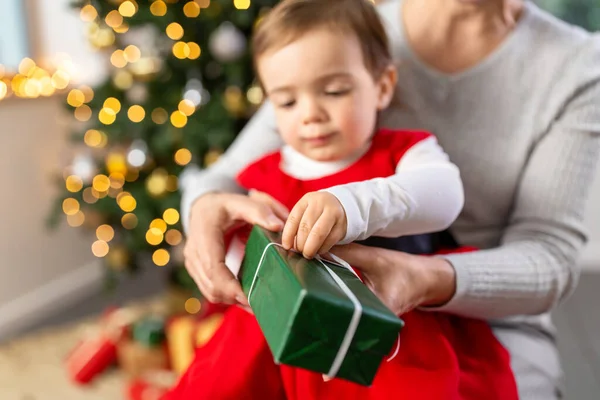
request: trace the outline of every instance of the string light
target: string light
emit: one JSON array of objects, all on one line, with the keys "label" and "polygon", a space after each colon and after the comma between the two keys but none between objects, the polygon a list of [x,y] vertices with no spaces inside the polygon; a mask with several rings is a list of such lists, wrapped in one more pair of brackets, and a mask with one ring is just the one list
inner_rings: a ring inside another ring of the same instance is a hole
[{"label": "string light", "polygon": [[139,105],[134,105],[129,108],[128,112],[128,116],[131,121],[137,123],[142,121],[145,117],[145,110]]},{"label": "string light", "polygon": [[235,8],[242,10],[245,10],[249,8],[250,6],[251,1],[249,0],[234,0],[234,4]]},{"label": "string light", "polygon": [[126,192],[121,192],[117,197],[117,203],[122,210],[126,212],[130,212],[134,211],[137,205],[137,203],[135,199],[130,193]]},{"label": "string light", "polygon": [[121,218],[121,222],[124,228],[130,230],[134,229],[137,227],[138,223],[138,219],[136,215],[131,213],[127,213]]},{"label": "string light", "polygon": [[192,155],[190,151],[191,150],[185,149],[187,148],[182,148],[177,151],[174,156],[174,159],[177,164],[181,166],[184,166],[190,163],[192,159]]},{"label": "string light", "polygon": [[171,115],[170,120],[173,126],[180,128],[184,127],[187,123],[187,116],[183,113],[180,111],[174,111]]},{"label": "string light", "polygon": [[175,43],[172,48],[173,55],[179,59],[183,59],[187,58],[190,54],[190,48],[188,44],[180,41]]},{"label": "string light", "polygon": [[180,101],[178,105],[178,110],[187,116],[190,116],[195,112],[196,108],[193,102],[189,100],[185,99],[181,101]]},{"label": "string light", "polygon": [[104,108],[100,110],[98,117],[100,122],[106,125],[110,125],[115,122],[116,118],[116,114],[114,110],[110,108]]},{"label": "string light", "polygon": [[157,168],[149,176],[146,181],[146,189],[152,196],[157,197],[162,196],[166,192],[167,188],[168,176],[166,171],[161,168]]},{"label": "string light", "polygon": [[83,191],[83,195],[82,196],[84,201],[89,204],[93,204],[97,202],[98,201],[98,197],[96,195],[95,197],[93,192],[94,192],[93,188],[89,187]]},{"label": "string light", "polygon": [[167,112],[164,108],[157,108],[152,111],[151,116],[152,121],[157,124],[162,124],[166,123],[169,117],[168,113]]},{"label": "string light", "polygon": [[107,196],[107,192],[106,191],[100,192],[93,188],[92,189],[92,193],[97,199],[101,199]]},{"label": "string light", "polygon": [[129,28],[128,24],[124,22],[125,23],[123,23],[117,27],[113,28],[113,29],[115,32],[120,34],[125,33],[129,30]]},{"label": "string light", "polygon": [[139,60],[141,56],[141,52],[139,48],[134,45],[128,45],[124,50],[124,56],[127,62],[133,63],[138,61]]},{"label": "string light", "polygon": [[150,228],[155,228],[160,230],[163,235],[167,230],[167,225],[165,221],[159,218],[153,220],[150,225]]},{"label": "string light", "polygon": [[[109,174],[118,173],[123,175],[127,172],[126,157],[121,153],[117,152],[113,152],[108,154],[106,158],[106,167],[109,173]],[[110,178],[107,178],[110,186]]]},{"label": "string light", "polygon": [[121,189],[123,186],[125,182],[125,178],[123,173],[119,172],[112,172],[109,176],[110,184],[111,188],[116,189]]},{"label": "string light", "polygon": [[82,122],[88,121],[91,117],[92,116],[92,112],[91,108],[87,105],[84,104],[76,108],[74,115],[76,119]]},{"label": "string light", "polygon": [[202,8],[206,8],[210,6],[210,0],[195,0],[199,5]]},{"label": "string light", "polygon": [[263,100],[264,96],[262,89],[258,86],[253,86],[247,90],[247,98],[249,102],[255,105],[259,105]]},{"label": "string light", "polygon": [[133,2],[129,0],[122,2],[118,9],[119,13],[124,17],[132,17],[137,11],[137,5]]},{"label": "string light", "polygon": [[67,218],[67,222],[69,226],[73,227],[77,227],[82,226],[85,220],[85,216],[84,214],[81,210],[76,213],[72,215],[68,215]]},{"label": "string light", "polygon": [[188,42],[187,45],[189,49],[189,53],[188,58],[193,60],[199,58],[201,54],[201,49],[199,45],[197,43],[193,42]]},{"label": "string light", "polygon": [[110,186],[110,181],[108,177],[106,175],[100,174],[101,175],[96,175],[93,179],[92,184],[93,188],[98,192],[107,192]]},{"label": "string light", "polygon": [[166,29],[166,33],[169,38],[173,40],[178,40],[182,38],[184,34],[184,31],[182,27],[179,23],[174,22],[170,24],[169,24]]},{"label": "string light", "polygon": [[87,146],[92,147],[101,148],[106,142],[106,135],[102,132],[97,130],[91,129],[85,132],[84,138],[84,142]]},{"label": "string light", "polygon": [[163,239],[164,238],[163,233],[160,229],[156,228],[150,228],[146,233],[145,237],[147,242],[151,245],[158,245],[162,243]]},{"label": "string light", "polygon": [[123,17],[117,10],[113,10],[108,13],[105,19],[106,24],[113,29],[118,27],[123,24]]},{"label": "string light", "polygon": [[185,4],[183,10],[186,17],[190,18],[194,18],[200,15],[200,7],[197,3],[193,1],[189,1],[189,2]]},{"label": "string light", "polygon": [[104,101],[103,106],[104,108],[111,109],[113,110],[115,114],[118,113],[121,109],[121,104],[119,100],[113,97],[109,97]]},{"label": "string light", "polygon": [[167,224],[172,225],[176,224],[179,220],[180,216],[179,217],[179,213],[176,209],[172,208],[168,208],[170,209],[165,210],[163,214],[163,219]]},{"label": "string light", "polygon": [[91,87],[84,85],[79,88],[79,89],[84,96],[84,100],[83,101],[84,103],[88,103],[93,100],[94,96],[94,93]]},{"label": "string light", "polygon": [[167,177],[166,190],[170,192],[176,192],[178,189],[178,177],[175,175],[170,175]]},{"label": "string light", "polygon": [[97,17],[98,15],[97,11],[92,5],[88,4],[83,7],[82,8],[80,12],[80,18],[85,22],[90,22],[94,21]]},{"label": "string light", "polygon": [[96,235],[99,241],[100,240],[106,242],[110,242],[114,237],[114,229],[110,226],[111,225],[103,224],[96,229]]},{"label": "string light", "polygon": [[79,203],[76,199],[72,198],[68,198],[64,200],[62,205],[63,211],[66,215],[73,215],[77,213],[80,209],[80,207]]},{"label": "string light", "polygon": [[96,240],[92,245],[92,252],[96,257],[101,258],[107,255],[109,251],[109,245],[105,242],[101,240]]},{"label": "string light", "polygon": [[127,172],[126,176],[125,174],[125,180],[128,182],[133,182],[137,180],[139,176],[139,172],[135,169],[129,169]]},{"label": "string light", "polygon": [[182,233],[175,229],[171,229],[166,232],[165,236],[165,240],[168,244],[172,246],[176,246],[181,243],[182,239]]},{"label": "string light", "polygon": [[65,89],[68,85],[70,81],[70,77],[68,73],[67,72],[62,70],[58,70],[52,75],[51,82],[53,87],[57,89]]},{"label": "string light", "polygon": [[83,187],[83,182],[81,178],[76,175],[72,175],[68,177],[67,178],[65,182],[66,188],[69,192],[71,192],[75,193],[80,191]]},{"label": "string light", "polygon": [[124,70],[118,70],[113,77],[113,82],[118,89],[125,90],[129,89],[133,84],[133,78],[132,74],[128,71]]},{"label": "string light", "polygon": [[202,306],[200,300],[196,298],[190,298],[186,300],[185,305],[185,310],[190,314],[196,314],[201,310]]},{"label": "string light", "polygon": [[127,60],[125,54],[123,50],[118,49],[113,52],[110,58],[110,61],[112,65],[118,68],[122,68],[126,66],[128,61]]},{"label": "string light", "polygon": [[167,11],[167,7],[163,0],[158,0],[156,1],[155,1],[151,4],[150,9],[151,13],[156,16],[163,16],[165,15]]},{"label": "string light", "polygon": [[170,256],[167,250],[163,249],[157,249],[153,254],[152,259],[154,263],[158,266],[164,266],[169,263],[170,257]]}]

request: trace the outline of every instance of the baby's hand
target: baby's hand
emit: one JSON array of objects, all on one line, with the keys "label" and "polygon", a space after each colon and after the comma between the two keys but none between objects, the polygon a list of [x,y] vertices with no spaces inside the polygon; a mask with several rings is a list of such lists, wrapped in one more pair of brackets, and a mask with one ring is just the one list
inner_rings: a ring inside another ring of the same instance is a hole
[{"label": "baby's hand", "polygon": [[345,211],[338,199],[333,195],[327,192],[312,192],[303,196],[301,200],[294,206],[285,224],[282,236],[282,245],[286,249],[294,248],[302,253],[304,257],[311,258],[318,254],[326,253],[335,245],[345,237],[347,228],[347,219]]}]

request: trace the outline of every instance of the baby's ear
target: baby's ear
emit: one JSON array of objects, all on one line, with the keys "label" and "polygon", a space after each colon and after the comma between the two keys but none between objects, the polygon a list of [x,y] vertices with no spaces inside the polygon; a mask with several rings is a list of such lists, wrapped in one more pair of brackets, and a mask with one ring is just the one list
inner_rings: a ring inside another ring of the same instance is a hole
[{"label": "baby's ear", "polygon": [[393,98],[397,80],[397,71],[393,64],[389,64],[382,73],[377,83],[378,84],[379,92],[378,105],[377,103],[378,110],[382,110],[388,107]]}]

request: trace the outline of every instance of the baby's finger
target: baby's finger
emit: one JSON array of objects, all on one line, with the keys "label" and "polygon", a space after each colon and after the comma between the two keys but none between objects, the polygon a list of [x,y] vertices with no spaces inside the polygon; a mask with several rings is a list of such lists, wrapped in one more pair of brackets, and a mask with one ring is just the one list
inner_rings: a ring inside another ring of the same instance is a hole
[{"label": "baby's finger", "polygon": [[[311,258],[315,256],[326,241],[332,242],[332,240],[328,238],[335,224],[335,219],[330,215],[323,213],[314,224],[307,238],[302,251],[304,257]],[[330,249],[335,243],[335,238],[334,243],[329,246]]]},{"label": "baby's finger", "polygon": [[285,223],[284,228],[282,234],[282,246],[288,250],[294,247],[295,243],[294,241],[296,237],[298,229],[304,213],[308,205],[308,203],[304,200],[300,200],[292,209]]},{"label": "baby's finger", "polygon": [[337,243],[343,239],[343,234],[338,222],[336,222],[333,226],[329,234],[317,252],[317,254],[324,254],[329,252],[333,246],[337,245]]},{"label": "baby's finger", "polygon": [[299,224],[298,229],[296,233],[296,243],[295,247],[299,252],[304,253],[305,246],[308,239],[314,227],[317,222],[321,217],[322,213],[322,209],[318,208],[309,205],[305,211]]}]

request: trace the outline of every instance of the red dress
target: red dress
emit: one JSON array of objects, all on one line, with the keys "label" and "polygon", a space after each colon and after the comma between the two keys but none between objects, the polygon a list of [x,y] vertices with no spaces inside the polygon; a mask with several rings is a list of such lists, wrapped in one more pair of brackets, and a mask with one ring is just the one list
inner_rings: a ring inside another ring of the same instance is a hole
[{"label": "red dress", "polygon": [[[321,374],[285,365],[276,365],[255,317],[238,307],[231,307],[226,313],[223,324],[208,344],[197,350],[195,360],[166,399],[216,399],[220,400],[261,399],[282,399],[295,400],[328,399],[361,400],[398,398],[428,400],[510,400],[518,398],[515,381],[510,366],[508,353],[497,340],[486,322],[442,313],[415,310],[401,316],[406,323],[401,333],[401,345],[397,356],[389,362],[383,362],[371,387],[366,387],[340,379],[324,382]],[[237,178],[244,188],[265,191],[291,209],[304,194],[337,185],[393,175],[399,161],[407,150],[431,135],[424,132],[404,132],[382,130],[375,135],[370,149],[362,158],[344,170],[318,179],[300,180],[286,174],[279,167],[282,155],[278,152],[268,155],[246,168]],[[471,251],[464,248],[456,251]]]}]

